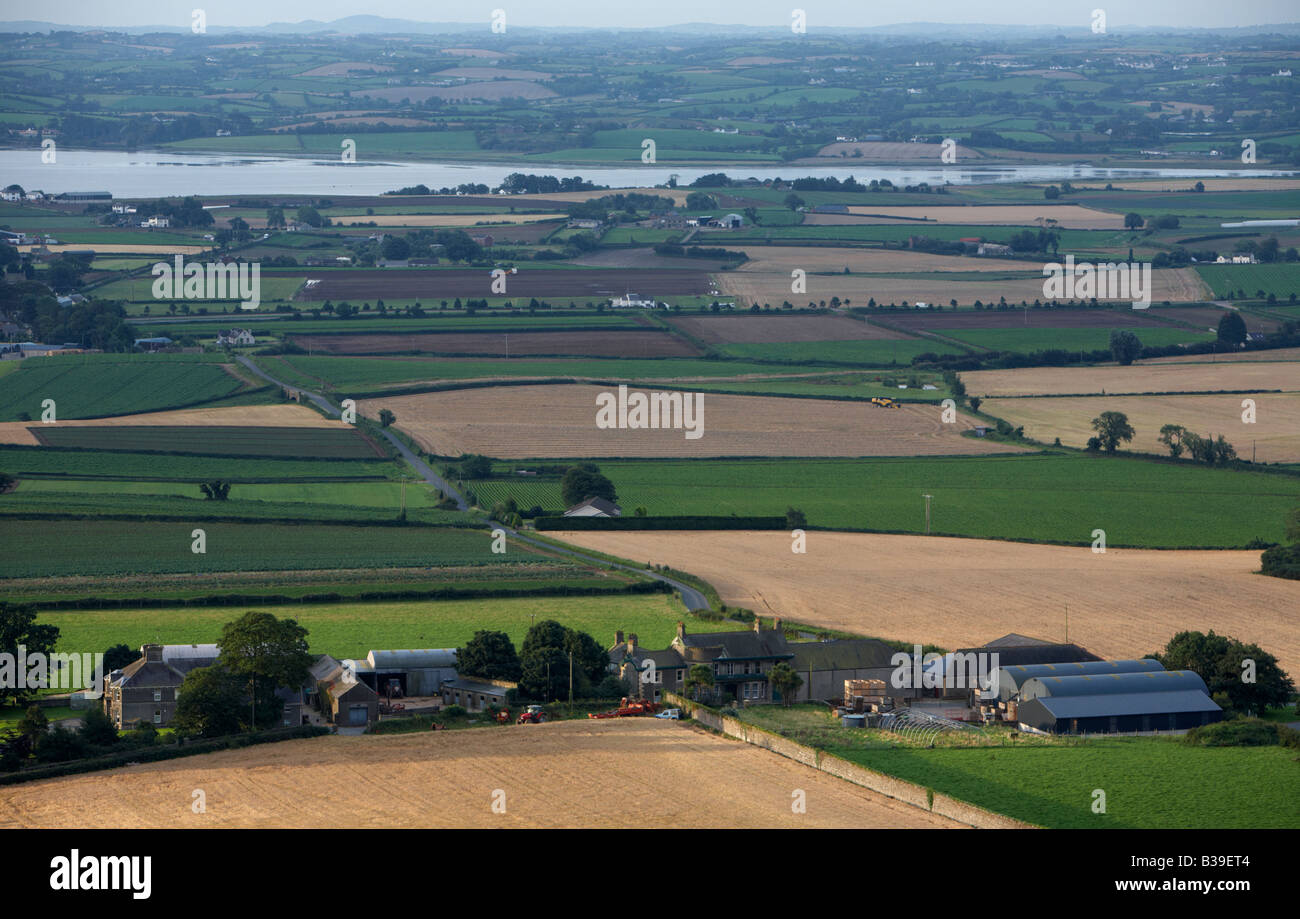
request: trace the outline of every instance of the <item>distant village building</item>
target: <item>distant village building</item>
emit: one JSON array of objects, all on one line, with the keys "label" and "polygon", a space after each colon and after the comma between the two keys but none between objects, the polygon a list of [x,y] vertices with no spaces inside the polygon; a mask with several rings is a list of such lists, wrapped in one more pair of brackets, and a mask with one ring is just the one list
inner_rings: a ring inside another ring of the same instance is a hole
[{"label": "distant village building", "polygon": [[255,337],[250,329],[229,329],[231,330],[219,332],[215,343],[220,346],[232,346],[251,345],[255,344]]},{"label": "distant village building", "polygon": [[626,293],[623,297],[613,298],[610,303],[613,308],[654,309],[657,305],[655,300],[640,298],[638,294]]},{"label": "distant village building", "polygon": [[587,499],[569,508],[564,513],[564,517],[619,517],[622,512],[621,507],[605,499],[597,497]]}]

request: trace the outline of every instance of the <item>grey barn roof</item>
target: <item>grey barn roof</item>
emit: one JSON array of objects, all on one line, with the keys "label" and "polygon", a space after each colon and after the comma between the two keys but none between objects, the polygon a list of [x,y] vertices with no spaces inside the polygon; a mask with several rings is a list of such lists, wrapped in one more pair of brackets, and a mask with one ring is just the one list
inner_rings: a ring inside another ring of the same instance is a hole
[{"label": "grey barn roof", "polygon": [[1193,689],[1163,692],[1110,694],[1091,696],[1040,697],[1020,706],[1018,719],[1029,724],[1038,721],[1038,711],[1044,711],[1059,720],[1065,719],[1193,712],[1216,712],[1222,709],[1204,693]]},{"label": "grey barn roof", "polygon": [[1054,677],[1035,677],[1025,681],[1020,688],[1021,698],[1026,701],[1041,697],[1059,698],[1064,697],[1139,694],[1181,691],[1195,691],[1208,696],[1206,685],[1199,675],[1191,671],[1158,671]]},{"label": "grey barn roof", "polygon": [[1057,663],[1002,666],[997,671],[999,698],[1008,700],[1018,693],[1025,682],[1036,677],[1058,677],[1115,673],[1159,671],[1164,669],[1160,662],[1151,659],[1108,661],[1085,661]]},{"label": "grey barn roof", "polygon": [[958,649],[957,654],[998,652],[1000,666],[1005,666],[1074,662],[1081,661],[1101,661],[1100,657],[1075,644],[1004,644],[1000,641],[984,646]]},{"label": "grey barn roof", "polygon": [[797,671],[808,671],[853,670],[886,668],[891,666],[895,650],[881,641],[873,639],[847,639],[822,642],[798,642],[789,644],[788,649],[794,652],[794,658],[790,663]]},{"label": "grey barn roof", "polygon": [[378,671],[441,668],[454,668],[456,664],[456,648],[444,649],[388,650],[371,650],[366,657],[371,669]]}]

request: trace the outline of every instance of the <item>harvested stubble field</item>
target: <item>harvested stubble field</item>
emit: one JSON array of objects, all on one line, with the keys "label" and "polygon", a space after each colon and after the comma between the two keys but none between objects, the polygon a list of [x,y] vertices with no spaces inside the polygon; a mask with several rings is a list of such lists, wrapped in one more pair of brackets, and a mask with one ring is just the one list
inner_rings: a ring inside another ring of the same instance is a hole
[{"label": "harvested stubble field", "polygon": [[890,329],[841,316],[813,315],[809,316],[781,315],[776,316],[740,314],[722,317],[676,318],[671,320],[675,326],[709,344],[801,342],[903,339],[909,336]]},{"label": "harvested stubble field", "polygon": [[514,230],[503,225],[524,224],[562,219],[566,215],[555,213],[535,214],[403,214],[343,215],[333,218],[336,223],[345,224],[356,222],[383,227],[450,227],[479,231],[490,234],[497,229]]},{"label": "harvested stubble field", "polygon": [[1189,363],[1208,364],[1226,362],[1275,362],[1300,361],[1300,348],[1284,348],[1279,349],[1240,351],[1229,353],[1193,354],[1148,359],[1143,361],[1144,364]]},{"label": "harvested stubble field", "polygon": [[960,375],[970,395],[985,397],[1050,395],[1172,393],[1183,392],[1300,391],[1300,362],[1252,362],[1237,361],[1211,364],[1172,363],[1119,366],[1029,368],[967,372]]},{"label": "harvested stubble field", "polygon": [[411,352],[514,357],[529,355],[555,355],[591,357],[692,357],[700,353],[693,345],[667,332],[646,330],[572,331],[497,333],[438,333],[293,336],[294,343],[315,353],[364,355],[404,353]]},{"label": "harvested stubble field", "polygon": [[[865,305],[872,297],[879,303],[925,302],[946,304],[954,299],[965,306],[977,300],[995,303],[1003,296],[1009,302],[1032,302],[1044,298],[1043,276],[981,281],[943,279],[941,275],[925,278],[871,277],[836,274],[809,277],[807,295],[797,295],[802,299],[828,300],[833,297],[848,298],[856,305]],[[723,293],[744,299],[748,303],[769,303],[776,306],[791,298],[789,272],[727,272],[719,275],[719,288]],[[1152,300],[1177,302],[1205,300],[1209,290],[1192,268],[1152,270]]]},{"label": "harvested stubble field", "polygon": [[[651,297],[710,294],[709,272],[703,270],[603,269],[525,269],[507,276],[508,293],[514,300],[535,298],[607,299],[623,295],[630,290]],[[486,269],[332,270],[319,272],[320,283],[311,288],[309,299],[300,291],[298,299],[364,302],[376,298],[394,299],[424,298],[426,302],[459,297],[477,298],[493,296],[491,273]]]},{"label": "harvested stubble field", "polygon": [[[202,427],[277,427],[336,430],[348,430],[349,426],[338,420],[328,419],[305,406],[294,404],[235,406],[147,413],[93,419],[58,421],[57,428],[125,426]],[[40,440],[31,432],[32,422],[0,422],[0,444],[40,445]]]},{"label": "harvested stubble field", "polygon": [[[1136,433],[1132,442],[1122,446],[1130,450],[1168,455],[1166,447],[1158,441],[1161,426],[1174,423],[1202,436],[1222,434],[1237,450],[1239,457],[1271,463],[1300,463],[1300,394],[1294,392],[1210,395],[1048,397],[1035,398],[991,399],[981,405],[982,411],[1024,428],[1027,437],[1050,443],[1057,436],[1067,446],[1083,447],[1094,433],[1090,422],[1104,411],[1124,412]],[[1242,401],[1248,397],[1256,402],[1256,423],[1244,423]]]},{"label": "harvested stubble field", "polygon": [[808,246],[756,246],[746,242],[745,251],[750,259],[736,270],[742,272],[784,271],[787,275],[796,268],[810,272],[842,272],[846,267],[855,273],[943,272],[961,272],[1006,273],[1021,271],[1041,272],[1042,262],[981,258],[892,249]]},{"label": "harvested stubble field", "polygon": [[607,388],[575,384],[488,388],[426,393],[359,401],[358,410],[371,418],[385,407],[397,414],[397,425],[428,451],[446,457],[472,452],[500,458],[581,457],[860,456],[977,455],[1018,451],[1012,446],[959,436],[974,423],[959,414],[957,423],[943,424],[938,406],[908,405],[895,411],[860,402],[707,394],[703,397],[702,438],[687,440],[682,429],[601,429],[596,426],[597,396]]},{"label": "harvested stubble field", "polygon": [[1109,549],[1100,555],[1085,547],[1064,547],[955,538],[823,532],[808,533],[806,555],[793,554],[787,532],[639,532],[553,532],[556,538],[623,557],[669,565],[709,580],[726,604],[811,625],[891,639],[957,648],[976,646],[1009,632],[1062,641],[1067,606],[1070,640],[1107,659],[1134,658],[1159,650],[1179,630],[1211,630],[1263,646],[1291,674],[1300,669],[1300,583],[1257,575],[1259,551]]},{"label": "harvested stubble field", "polygon": [[926,205],[895,207],[872,205],[853,205],[848,208],[850,215],[867,218],[877,218],[875,222],[891,222],[880,218],[907,218],[909,222],[920,219],[933,224],[966,225],[1046,226],[1049,220],[1062,227],[1081,229],[1124,229],[1123,215],[1077,205],[995,205],[973,206],[934,206]]},{"label": "harvested stubble field", "polygon": [[[334,736],[291,741],[33,783],[0,790],[0,826],[15,828],[141,828],[170,827],[345,828],[358,827],[483,828],[600,827],[747,828],[840,827],[844,828],[957,827],[954,823],[808,768],[770,752],[686,726],[645,718],[609,722],[587,721],[395,735]],[[206,792],[206,814],[191,813],[191,791],[198,786]],[[790,805],[793,789],[806,791],[807,813],[793,815]],[[493,813],[493,794],[504,792],[505,813]]]}]

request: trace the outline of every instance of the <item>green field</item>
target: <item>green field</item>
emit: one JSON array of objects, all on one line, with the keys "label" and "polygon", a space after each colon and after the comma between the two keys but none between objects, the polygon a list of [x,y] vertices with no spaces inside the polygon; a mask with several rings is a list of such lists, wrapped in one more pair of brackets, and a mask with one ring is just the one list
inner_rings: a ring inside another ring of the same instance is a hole
[{"label": "green field", "polygon": [[15,475],[32,474],[57,477],[94,477],[185,481],[194,482],[215,477],[234,482],[312,479],[383,477],[396,475],[399,469],[391,462],[378,459],[345,461],[306,459],[288,457],[256,459],[173,455],[160,465],[158,456],[151,454],[111,451],[63,450],[55,448],[0,445],[0,471]]},{"label": "green field", "polygon": [[1225,298],[1242,290],[1246,298],[1254,298],[1261,289],[1265,298],[1271,294],[1282,300],[1288,300],[1293,294],[1300,297],[1300,263],[1237,265],[1199,265],[1196,270],[1218,298]]},{"label": "green field", "polygon": [[94,426],[60,427],[50,425],[32,429],[42,441],[53,447],[133,451],[158,451],[216,456],[315,457],[325,459],[367,459],[382,455],[357,429],[251,426]]},{"label": "green field", "polygon": [[[932,494],[932,532],[946,535],[1086,544],[1094,527],[1104,527],[1111,545],[1154,548],[1241,547],[1256,538],[1281,542],[1285,515],[1300,502],[1300,477],[1219,469],[1127,458],[1048,452],[1016,456],[799,460],[599,461],[600,468],[616,485],[619,503],[628,510],[644,505],[650,515],[783,515],[788,506],[800,507],[813,527],[919,533],[924,531],[924,493]],[[469,483],[483,506],[511,495],[521,508],[562,509],[557,478],[521,480],[504,477]]]},{"label": "green field", "polygon": [[[31,520],[0,516],[0,542],[7,546],[0,577],[15,578],[79,575],[111,575],[143,572],[164,573],[467,565],[536,561],[538,556],[528,550],[512,547],[503,555],[492,554],[489,531],[456,527],[260,524],[213,521],[192,522],[54,519]],[[197,554],[192,551],[194,528],[206,531],[206,554]]]},{"label": "green field", "polygon": [[[588,632],[603,646],[612,645],[615,631],[635,632],[645,647],[666,647],[675,633],[675,623],[682,618],[682,607],[668,594],[628,596],[499,598],[466,600],[249,607],[281,617],[291,616],[309,630],[308,642],[313,653],[329,653],[337,658],[362,657],[371,649],[460,647],[479,629],[507,631],[518,648],[532,622],[553,618],[566,626]],[[135,648],[146,642],[179,643],[209,643],[220,637],[221,627],[247,610],[242,607],[136,609],[41,612],[37,621],[60,627],[59,649],[104,649],[121,642]],[[738,623],[709,623],[710,632],[742,628]]]},{"label": "green field", "polygon": [[760,360],[781,360],[800,363],[830,362],[866,365],[909,365],[914,357],[921,354],[962,354],[962,349],[958,346],[930,339],[915,339],[909,340],[889,339],[885,340],[864,340],[775,343],[735,343],[724,346],[724,353],[740,358]]},{"label": "green field", "polygon": [[[229,496],[240,505],[245,502],[303,503],[321,505],[347,505],[359,508],[387,509],[395,516],[402,506],[403,486],[398,481],[277,482],[235,484]],[[20,481],[15,494],[24,497],[39,493],[174,496],[192,498],[201,497],[195,481],[121,481],[117,480],[32,478]],[[406,485],[406,505],[410,511],[423,507],[434,507],[440,496],[435,489],[420,480]]]},{"label": "green field", "polygon": [[[1225,828],[1258,829],[1300,827],[1300,813],[1294,805],[1300,798],[1300,770],[1295,769],[1295,752],[1281,747],[1188,747],[1175,738],[1091,739],[1079,745],[924,749],[832,749],[828,751],[857,763],[1014,818],[1052,828]],[[1106,793],[1106,814],[1092,813],[1093,791],[1100,788]]]},{"label": "green field", "polygon": [[[1106,329],[965,329],[955,330],[933,329],[937,333],[992,350],[1026,353],[1056,349],[1068,351],[1103,351],[1109,349],[1110,330]],[[1144,346],[1157,347],[1213,340],[1213,333],[1188,329],[1141,327],[1128,329],[1136,334]]]},{"label": "green field", "polygon": [[128,361],[114,354],[119,360],[85,360],[79,356],[27,358],[19,370],[0,377],[0,421],[16,421],[23,412],[32,420],[41,421],[44,399],[54,399],[57,420],[101,417],[161,410],[196,405],[228,397],[244,388],[245,384],[215,363],[195,361],[158,361],[140,358]]}]

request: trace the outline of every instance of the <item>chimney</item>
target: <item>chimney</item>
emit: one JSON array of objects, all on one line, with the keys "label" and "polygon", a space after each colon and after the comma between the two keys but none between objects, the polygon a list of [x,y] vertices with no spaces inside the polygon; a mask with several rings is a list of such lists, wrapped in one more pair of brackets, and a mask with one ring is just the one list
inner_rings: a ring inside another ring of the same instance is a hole
[{"label": "chimney", "polygon": [[676,634],[677,640],[684,642],[686,632],[685,629],[684,622],[678,621],[676,624]]},{"label": "chimney", "polygon": [[623,644],[624,640],[624,634],[622,630],[617,630],[616,635],[615,646]]},{"label": "chimney", "polygon": [[780,617],[775,617],[773,621],[773,631],[782,632],[782,621]]},{"label": "chimney", "polygon": [[631,633],[628,637],[627,648],[628,654],[635,656],[637,649],[638,637],[635,633]]},{"label": "chimney", "polygon": [[761,633],[762,630],[760,617],[756,616],[753,623],[753,631],[757,634]]},{"label": "chimney", "polygon": [[163,648],[161,644],[144,644],[141,649],[143,655],[147,661],[154,662],[162,662]]}]

